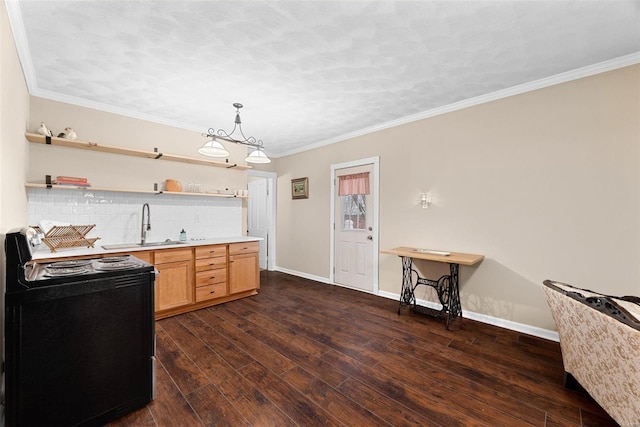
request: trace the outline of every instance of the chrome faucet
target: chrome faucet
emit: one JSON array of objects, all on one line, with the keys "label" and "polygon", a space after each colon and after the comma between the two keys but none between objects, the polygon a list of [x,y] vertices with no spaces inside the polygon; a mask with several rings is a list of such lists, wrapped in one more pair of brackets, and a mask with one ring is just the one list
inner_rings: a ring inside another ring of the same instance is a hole
[{"label": "chrome faucet", "polygon": [[[146,241],[146,232],[151,229],[150,220],[150,208],[148,203],[144,203],[142,209],[141,234],[141,245],[144,245]],[[145,207],[147,212],[146,223],[146,228],[145,225]]]}]

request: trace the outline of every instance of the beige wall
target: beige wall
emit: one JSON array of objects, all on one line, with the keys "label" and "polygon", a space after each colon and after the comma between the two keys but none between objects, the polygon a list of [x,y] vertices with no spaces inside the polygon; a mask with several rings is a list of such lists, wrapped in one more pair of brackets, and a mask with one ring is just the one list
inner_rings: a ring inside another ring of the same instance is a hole
[{"label": "beige wall", "polygon": [[[487,258],[478,267],[461,267],[461,296],[464,310],[546,329],[555,329],[539,284],[547,277],[612,294],[640,294],[640,182],[639,175],[640,125],[640,66],[633,66],[392,128],[326,147],[277,159],[274,165],[278,173],[278,267],[322,278],[330,278],[330,165],[380,155],[380,249],[404,245],[482,254]],[[401,263],[396,256],[380,255],[379,290],[399,294]],[[309,176],[310,199],[290,200],[290,179]],[[431,191],[434,205],[425,210],[418,205],[419,192]]]},{"label": "beige wall", "polygon": [[5,4],[3,0],[0,5],[0,164],[0,233],[2,234],[14,227],[23,226],[26,218],[26,194],[24,188],[28,159],[28,145],[24,138],[24,130],[28,119],[29,97],[18,56],[15,43],[9,23]]},{"label": "beige wall", "polygon": [[[24,186],[28,160],[28,154],[27,143],[24,138],[24,129],[28,118],[29,96],[17,54],[15,42],[9,24],[6,7],[4,0],[0,0],[0,248],[4,247],[4,237],[7,231],[25,224],[27,213],[27,204]],[[5,255],[3,248],[0,258],[0,347],[4,361],[4,303],[5,277]],[[0,384],[0,398],[4,399],[4,372]]]},{"label": "beige wall", "polygon": [[[640,294],[640,176],[640,66],[633,66],[381,131],[333,145],[279,159],[260,169],[278,172],[277,266],[281,268],[320,278],[330,277],[330,165],[380,155],[380,248],[408,245],[483,254],[487,257],[479,267],[461,269],[461,296],[465,310],[548,329],[555,329],[539,287],[542,280],[550,278],[613,294]],[[45,174],[88,175],[96,186],[147,188],[169,177],[185,182],[202,182],[206,188],[246,188],[246,173],[28,144],[23,137],[24,128],[34,132],[41,120],[56,132],[71,125],[82,139],[106,144],[192,155],[203,141],[199,133],[39,98],[29,100],[3,3],[0,30],[2,102],[0,108],[0,232],[25,223],[27,210],[23,181],[42,181]],[[382,292],[399,293],[401,266],[397,257],[380,255],[379,285]],[[309,176],[310,199],[291,200],[290,179]],[[418,206],[418,193],[430,190],[434,204],[427,211]],[[243,162],[245,147],[231,147],[232,161]],[[432,267],[420,265],[425,272]]]}]

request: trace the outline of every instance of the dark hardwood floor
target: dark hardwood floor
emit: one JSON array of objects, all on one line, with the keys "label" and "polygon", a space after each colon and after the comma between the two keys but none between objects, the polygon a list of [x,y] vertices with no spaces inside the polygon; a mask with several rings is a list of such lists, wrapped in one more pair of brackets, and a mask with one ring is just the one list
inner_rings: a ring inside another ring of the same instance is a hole
[{"label": "dark hardwood floor", "polygon": [[274,272],[263,272],[260,295],[157,321],[157,398],[149,405],[115,422],[110,426],[313,426],[317,425],[354,426],[614,426],[618,425],[583,391],[564,389],[560,347],[556,343],[465,319],[456,320],[448,332],[441,320],[407,312],[397,315],[397,301]]}]

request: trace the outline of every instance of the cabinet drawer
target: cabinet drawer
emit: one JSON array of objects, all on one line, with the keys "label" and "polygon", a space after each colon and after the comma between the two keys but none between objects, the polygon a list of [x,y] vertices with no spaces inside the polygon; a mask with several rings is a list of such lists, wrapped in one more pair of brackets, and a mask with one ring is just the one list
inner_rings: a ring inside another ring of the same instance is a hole
[{"label": "cabinet drawer", "polygon": [[153,252],[151,251],[139,251],[137,252],[133,252],[129,255],[134,256],[139,259],[150,264],[154,263],[153,262]]},{"label": "cabinet drawer", "polygon": [[247,253],[255,252],[259,252],[259,241],[251,241],[253,242],[235,243],[229,245],[229,254],[231,255]]},{"label": "cabinet drawer", "polygon": [[198,259],[215,257],[226,256],[226,245],[216,245],[212,246],[199,246],[195,248],[195,258]]},{"label": "cabinet drawer", "polygon": [[196,273],[196,287],[204,286],[219,283],[225,283],[227,279],[227,269],[218,269],[214,270],[204,271]]},{"label": "cabinet drawer", "polygon": [[209,258],[201,259],[197,259],[195,262],[195,268],[196,272],[217,269],[222,269],[226,267],[226,260],[227,262],[226,255],[222,257]]},{"label": "cabinet drawer", "polygon": [[182,248],[178,249],[170,249],[158,250],[154,252],[154,264],[160,264],[181,261],[190,261],[192,256],[191,248],[187,248],[183,249]]},{"label": "cabinet drawer", "polygon": [[198,302],[218,298],[223,297],[227,295],[226,288],[226,283],[221,283],[212,285],[197,287],[196,290],[196,302]]}]

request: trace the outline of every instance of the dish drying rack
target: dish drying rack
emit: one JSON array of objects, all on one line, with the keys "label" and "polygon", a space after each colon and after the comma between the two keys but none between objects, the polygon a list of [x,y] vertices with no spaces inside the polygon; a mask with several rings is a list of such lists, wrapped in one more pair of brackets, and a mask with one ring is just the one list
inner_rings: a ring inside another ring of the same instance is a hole
[{"label": "dish drying rack", "polygon": [[[58,226],[54,226],[47,232],[42,240],[49,248],[51,252],[56,252],[57,249],[77,247],[94,247],[95,242],[101,237],[87,238],[86,235],[95,227],[95,223],[91,225],[80,225]],[[31,227],[38,233],[43,233],[42,229],[38,226]]]}]

